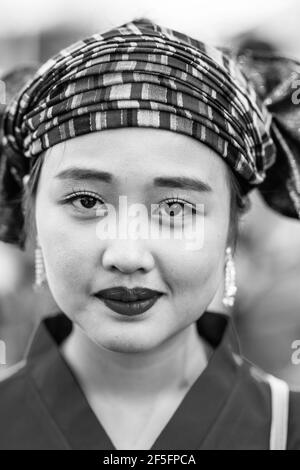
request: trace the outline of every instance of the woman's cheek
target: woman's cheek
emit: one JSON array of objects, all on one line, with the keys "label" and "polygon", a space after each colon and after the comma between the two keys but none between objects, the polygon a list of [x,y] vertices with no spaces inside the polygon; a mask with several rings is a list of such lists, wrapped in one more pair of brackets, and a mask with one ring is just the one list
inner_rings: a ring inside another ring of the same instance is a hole
[{"label": "woman's cheek", "polygon": [[215,277],[215,273],[218,269],[220,261],[220,250],[214,245],[207,246],[195,251],[187,250],[182,242],[178,242],[176,243],[168,243],[168,248],[164,251],[161,250],[158,257],[162,263],[161,264],[160,268],[164,276],[173,288],[174,291],[189,292],[195,288],[195,286],[203,287],[210,279]]},{"label": "woman's cheek", "polygon": [[78,287],[90,278],[92,271],[92,262],[96,259],[92,252],[92,247],[96,245],[91,243],[91,237],[87,227],[77,225],[73,223],[66,217],[55,225],[51,224],[51,218],[41,227],[40,240],[44,257],[46,270],[47,273],[55,283],[60,282],[62,286],[73,286]]},{"label": "woman's cheek", "polygon": [[[203,244],[200,248],[193,250],[188,250],[183,241],[178,241],[177,244],[173,243],[168,243],[167,258],[165,265],[165,275],[170,283],[174,292],[179,292],[204,297],[211,297],[218,287],[223,272],[224,256],[226,245],[226,239],[224,233],[223,221],[216,217],[206,221]],[[160,257],[166,259],[162,252]]]}]

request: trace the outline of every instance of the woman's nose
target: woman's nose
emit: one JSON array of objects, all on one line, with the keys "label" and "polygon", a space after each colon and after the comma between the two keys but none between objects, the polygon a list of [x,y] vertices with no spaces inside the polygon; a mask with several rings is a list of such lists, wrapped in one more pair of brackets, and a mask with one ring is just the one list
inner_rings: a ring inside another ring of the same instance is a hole
[{"label": "woman's nose", "polygon": [[105,250],[102,259],[103,268],[107,270],[117,270],[129,274],[139,270],[146,272],[150,271],[154,266],[154,259],[150,251],[146,249],[142,243],[136,240],[113,240]]}]

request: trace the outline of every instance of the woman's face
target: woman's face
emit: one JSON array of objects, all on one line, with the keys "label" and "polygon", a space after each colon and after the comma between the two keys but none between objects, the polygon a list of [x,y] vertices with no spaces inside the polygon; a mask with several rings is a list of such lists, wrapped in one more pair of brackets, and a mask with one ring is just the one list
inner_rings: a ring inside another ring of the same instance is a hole
[{"label": "woman's face", "polygon": [[[47,151],[39,180],[36,203],[36,216],[37,232],[43,253],[48,284],[56,302],[62,311],[85,331],[88,336],[98,344],[108,349],[123,352],[147,351],[158,346],[196,321],[211,302],[222,283],[229,220],[230,196],[226,165],[214,151],[192,138],[169,131],[145,128],[127,128],[90,133],[59,144]],[[117,286],[149,288],[164,293],[154,305],[142,315],[127,317],[112,310],[94,295],[101,290]],[[115,208],[116,219],[111,218],[109,224],[116,220],[130,223],[128,212],[135,203],[141,204],[149,216],[143,219],[143,224],[151,223],[151,227],[169,228],[169,236],[146,236],[121,235],[118,231],[112,236],[102,236],[102,224],[106,216],[101,211],[106,203]],[[187,244],[191,239],[196,221],[204,238],[198,244]],[[191,210],[193,205],[199,209],[195,215]],[[123,196],[123,206],[119,204],[119,196]],[[155,209],[152,216],[150,208],[154,204]],[[177,205],[170,210],[175,198]]]}]

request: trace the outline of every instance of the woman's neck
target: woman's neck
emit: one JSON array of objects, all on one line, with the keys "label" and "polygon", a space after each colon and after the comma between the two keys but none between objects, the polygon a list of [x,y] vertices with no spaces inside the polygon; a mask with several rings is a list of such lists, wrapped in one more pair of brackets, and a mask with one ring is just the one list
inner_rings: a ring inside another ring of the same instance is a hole
[{"label": "woman's neck", "polygon": [[111,396],[137,400],[140,396],[141,400],[150,399],[154,396],[166,393],[171,390],[189,389],[193,383],[206,367],[209,357],[212,351],[205,341],[198,334],[196,324],[194,323],[153,350],[139,353],[123,353],[109,350],[95,344],[78,326],[74,325],[73,331],[61,347],[62,354],[73,370],[84,389],[88,389],[94,393],[107,395],[108,391]]}]

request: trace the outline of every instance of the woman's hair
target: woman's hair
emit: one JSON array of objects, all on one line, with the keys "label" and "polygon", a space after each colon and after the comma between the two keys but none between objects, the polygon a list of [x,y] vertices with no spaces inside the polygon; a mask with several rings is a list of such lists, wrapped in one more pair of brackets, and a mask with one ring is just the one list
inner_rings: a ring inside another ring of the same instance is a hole
[{"label": "woman's hair", "polygon": [[[239,220],[242,214],[248,210],[250,206],[249,196],[243,196],[241,185],[230,168],[226,166],[227,170],[227,181],[230,192],[230,212],[229,229],[227,243],[235,250],[238,236],[239,224]],[[31,170],[22,201],[22,211],[24,215],[24,242],[26,242],[27,238],[31,239],[35,231],[35,202],[39,178],[45,155],[44,152],[36,161]]]},{"label": "woman's hair", "polygon": [[229,227],[228,240],[227,238],[228,245],[232,247],[233,251],[235,251],[237,243],[239,231],[239,221],[242,215],[247,212],[250,208],[251,204],[250,199],[248,194],[244,195],[241,184],[240,183],[232,171],[230,167],[227,167],[228,180],[230,192],[230,216]]},{"label": "woman's hair", "polygon": [[25,244],[29,240],[33,241],[33,237],[36,232],[35,215],[35,204],[38,185],[40,175],[45,156],[44,152],[39,158],[37,158],[31,169],[24,191],[22,201],[22,211],[24,219],[23,239]]},{"label": "woman's hair", "polygon": [[[2,153],[2,136],[3,132],[2,123],[2,119],[6,109],[6,105],[0,103],[0,175],[4,174],[0,187],[0,239],[4,234],[4,240],[13,244],[17,244],[21,247],[25,241],[24,238],[22,204],[22,192],[19,185],[14,179],[10,177],[9,173],[5,173],[5,157]],[[39,67],[36,63],[16,67],[4,73],[0,77],[5,86],[5,100],[8,104],[33,76]]]}]

